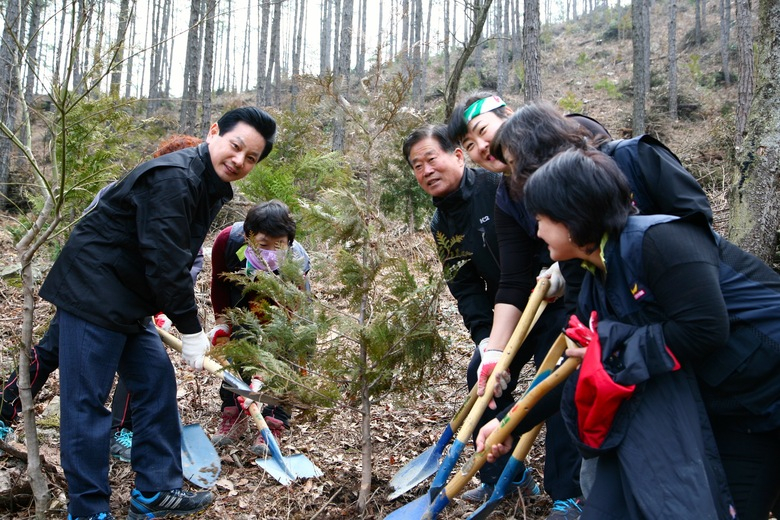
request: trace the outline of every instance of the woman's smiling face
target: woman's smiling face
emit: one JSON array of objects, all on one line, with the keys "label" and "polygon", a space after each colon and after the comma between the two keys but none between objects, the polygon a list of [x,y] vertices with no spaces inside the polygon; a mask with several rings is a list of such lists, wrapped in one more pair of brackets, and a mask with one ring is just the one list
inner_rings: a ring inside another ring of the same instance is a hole
[{"label": "woman's smiling face", "polygon": [[461,141],[461,145],[474,163],[488,170],[501,173],[507,171],[507,165],[490,154],[490,145],[496,133],[505,120],[497,115],[495,111],[490,111],[479,115],[470,120],[467,124],[467,133]]}]

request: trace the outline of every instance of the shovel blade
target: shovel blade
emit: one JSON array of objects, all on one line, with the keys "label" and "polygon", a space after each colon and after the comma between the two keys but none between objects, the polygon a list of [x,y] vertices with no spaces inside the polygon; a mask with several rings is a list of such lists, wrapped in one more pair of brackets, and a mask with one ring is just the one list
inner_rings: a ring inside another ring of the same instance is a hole
[{"label": "shovel blade", "polygon": [[385,517],[385,520],[420,520],[428,509],[431,503],[429,493],[426,493],[413,501],[392,512]]},{"label": "shovel blade", "polygon": [[182,427],[182,438],[181,449],[183,476],[189,481],[200,488],[209,488],[214,486],[219,476],[221,469],[221,462],[219,456],[211,442],[199,424],[190,424]]},{"label": "shovel blade", "polygon": [[395,499],[416,486],[435,473],[439,469],[441,452],[436,453],[436,446],[432,446],[419,455],[399,471],[390,482],[390,486],[394,488],[394,492],[388,496],[389,501]]},{"label": "shovel blade", "polygon": [[282,458],[283,463],[281,463],[275,458],[258,458],[255,462],[281,484],[286,486],[292,483],[296,478],[315,478],[323,475],[322,471],[311,461],[307,457],[302,454],[289,455]]}]

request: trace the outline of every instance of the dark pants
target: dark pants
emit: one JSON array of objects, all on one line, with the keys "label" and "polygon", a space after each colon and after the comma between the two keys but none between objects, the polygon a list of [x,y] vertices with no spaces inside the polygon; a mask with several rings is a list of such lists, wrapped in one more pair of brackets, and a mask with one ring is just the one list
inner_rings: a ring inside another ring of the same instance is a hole
[{"label": "dark pants", "polygon": [[[56,313],[47,330],[37,345],[33,346],[30,352],[30,374],[31,390],[33,398],[39,393],[51,373],[59,367],[59,319]],[[19,397],[18,374],[15,369],[2,386],[2,401],[0,405],[0,418],[7,426],[16,422],[21,411],[21,401]],[[124,428],[132,431],[132,426],[129,402],[129,393],[120,378],[117,385],[112,402],[113,418],[112,431]]]},{"label": "dark pants", "polygon": [[131,405],[135,423],[132,462],[136,475],[135,487],[142,492],[152,492],[182,487],[181,440],[176,397],[176,383],[173,368],[156,330],[150,320],[138,333],[126,334],[99,327],[62,310],[57,311],[60,321],[60,361],[62,412],[61,419],[61,462],[68,482],[69,498],[69,513],[73,516],[88,516],[109,510],[109,438],[106,434],[111,424],[111,413],[104,406],[112,385],[115,373],[119,373],[133,397]]},{"label": "dark pants", "polygon": [[735,419],[722,420],[725,424],[719,425],[717,419],[712,421],[713,431],[739,520],[766,520],[768,513],[780,499],[780,429],[761,433],[748,433],[731,430],[729,423]]},{"label": "dark pants", "polygon": [[[565,313],[561,301],[548,306],[515,356],[510,367],[511,378],[507,388],[496,401],[496,410],[486,409],[472,436],[475,441],[482,426],[494,418],[501,411],[515,403],[512,394],[516,387],[520,373],[527,362],[533,357],[537,368],[557,338],[565,321]],[[547,428],[544,485],[547,492],[555,501],[580,496],[579,481],[580,455],[571,442],[562,420],[558,414],[547,420]],[[492,464],[485,464],[480,471],[480,480],[484,483],[494,485],[511,455],[511,451]],[[477,373],[481,359],[480,353],[476,349],[467,370],[467,382],[470,389],[478,381]],[[513,480],[519,479],[523,474],[517,474]]]}]

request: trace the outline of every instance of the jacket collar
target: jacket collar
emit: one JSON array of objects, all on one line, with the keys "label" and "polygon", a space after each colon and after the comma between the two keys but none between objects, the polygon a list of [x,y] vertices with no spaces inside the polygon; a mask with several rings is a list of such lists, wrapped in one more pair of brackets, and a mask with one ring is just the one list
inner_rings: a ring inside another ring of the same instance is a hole
[{"label": "jacket collar", "polygon": [[475,183],[476,175],[473,169],[464,166],[464,172],[458,189],[443,197],[433,197],[432,200],[434,206],[442,210],[447,210],[459,206],[464,201],[469,199],[473,193]]},{"label": "jacket collar", "polygon": [[217,174],[212,164],[208,147],[208,144],[204,142],[197,147],[198,153],[204,164],[204,172],[203,174],[208,194],[210,199],[221,199],[230,200],[233,196],[233,191],[229,182],[224,182]]}]

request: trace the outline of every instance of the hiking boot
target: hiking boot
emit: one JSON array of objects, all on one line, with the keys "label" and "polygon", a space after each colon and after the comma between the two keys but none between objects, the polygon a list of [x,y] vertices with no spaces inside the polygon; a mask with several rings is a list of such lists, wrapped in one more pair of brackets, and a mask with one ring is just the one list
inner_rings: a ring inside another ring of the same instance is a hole
[{"label": "hiking boot", "polygon": [[247,428],[247,423],[246,418],[239,407],[231,406],[233,407],[225,407],[222,413],[221,420],[218,431],[212,438],[212,443],[216,446],[223,446],[235,444],[241,439]]},{"label": "hiking boot", "polygon": [[[530,470],[526,468],[522,477],[519,482],[511,482],[505,496],[509,496],[521,492],[523,497],[530,497],[542,494],[539,487],[535,481]],[[478,487],[465,492],[460,497],[467,502],[480,503],[489,498],[492,494],[494,489],[494,485],[483,483]]]},{"label": "hiking boot", "polygon": [[73,517],[68,513],[68,520],[116,520],[110,512],[102,512],[97,514],[86,517]]},{"label": "hiking boot", "polygon": [[571,498],[564,500],[557,500],[555,501],[551,510],[551,514],[547,517],[547,520],[577,520],[580,518],[582,511],[582,507],[584,504],[581,498]]},{"label": "hiking boot", "polygon": [[123,462],[131,462],[131,453],[133,433],[132,431],[125,428],[122,429],[114,433],[110,441],[110,455],[116,458]]},{"label": "hiking boot", "polygon": [[[287,429],[282,421],[273,417],[264,417],[265,420],[278,445],[280,444],[281,438],[284,433]],[[266,458],[271,455],[270,449],[267,445],[263,437],[262,432],[260,432],[251,448],[251,451],[259,456]]]},{"label": "hiking boot", "polygon": [[138,520],[176,516],[185,516],[199,512],[209,506],[214,501],[214,496],[210,491],[194,492],[186,492],[180,489],[159,492],[149,498],[145,497],[135,488],[131,494],[130,508],[127,520]]}]

